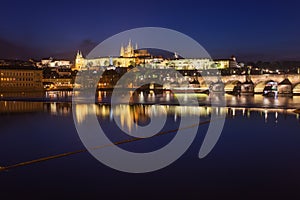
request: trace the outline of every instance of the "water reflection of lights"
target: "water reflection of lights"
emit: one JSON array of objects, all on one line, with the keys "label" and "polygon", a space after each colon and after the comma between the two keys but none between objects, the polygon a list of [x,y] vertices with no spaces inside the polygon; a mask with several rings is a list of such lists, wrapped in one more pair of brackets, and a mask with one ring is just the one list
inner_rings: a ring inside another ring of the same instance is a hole
[{"label": "water reflection of lights", "polygon": [[75,104],[75,109],[79,112],[76,112],[76,118],[78,123],[82,123],[86,118],[86,117],[90,115],[95,115],[96,113],[96,109],[97,111],[96,105],[92,104],[77,104],[76,106]]},{"label": "water reflection of lights", "polygon": [[265,122],[267,122],[268,116],[268,110],[264,110],[264,114]]},{"label": "water reflection of lights", "polygon": [[45,95],[46,98],[55,99],[65,98],[66,100],[66,98],[70,98],[74,95],[77,95],[78,93],[79,92],[67,91],[47,91],[46,90]]},{"label": "water reflection of lights", "polygon": [[236,104],[237,102],[237,97],[235,96],[233,96],[231,100],[231,103]]},{"label": "water reflection of lights", "polygon": [[251,113],[249,108],[247,111],[247,118],[250,118],[250,113]]},{"label": "water reflection of lights", "polygon": [[235,110],[235,108],[232,108],[232,116],[234,117],[236,115]]},{"label": "water reflection of lights", "polygon": [[56,114],[57,113],[57,109],[56,102],[52,103],[50,105],[50,111],[52,114]]},{"label": "water reflection of lights", "polygon": [[265,105],[269,105],[270,103],[270,99],[268,98],[264,98],[263,101],[264,106]]},{"label": "water reflection of lights", "polygon": [[100,103],[103,99],[102,96],[102,92],[100,91],[98,91],[98,96],[97,94],[98,98],[98,100]]},{"label": "water reflection of lights", "polygon": [[43,111],[44,107],[43,103],[41,102],[34,102],[16,101],[0,101],[0,113],[15,113],[32,112],[39,112]]},{"label": "water reflection of lights", "polygon": [[[174,123],[182,116],[191,115],[198,116],[202,118],[208,118],[213,112],[217,115],[225,115],[233,117],[240,115],[250,118],[252,112],[260,113],[264,119],[267,124],[268,118],[270,113],[274,113],[275,119],[278,123],[279,114],[287,115],[285,114],[293,115],[299,120],[299,114],[294,113],[292,109],[277,109],[255,108],[231,107],[214,107],[216,108],[208,107],[184,106],[156,105],[117,105],[112,108],[108,105],[93,105],[78,104],[75,108],[80,110],[76,113],[78,121],[81,122],[89,115],[94,114],[103,119],[113,120],[113,116],[120,118],[121,126],[127,128],[127,130],[131,130],[139,123],[144,123],[152,117],[158,117],[162,116],[165,112],[173,117]],[[55,107],[56,104],[51,104],[51,112],[57,112],[57,109]]]},{"label": "water reflection of lights", "polygon": [[244,104],[246,104],[247,100],[247,98],[251,97],[249,96],[240,96],[239,98],[241,103]]},{"label": "water reflection of lights", "polygon": [[[266,99],[267,100],[270,98],[267,98],[261,95],[254,95],[254,102],[262,102]],[[267,103],[268,103],[268,101],[266,102]],[[265,103],[265,102],[264,102],[264,103]]]},{"label": "water reflection of lights", "polygon": [[[225,96],[227,106],[230,107],[244,106],[247,105],[262,107],[298,107],[300,100],[300,96],[294,96],[292,98],[281,96],[277,98],[270,97],[266,97],[260,94],[235,96],[233,95],[225,94],[212,93],[208,95],[203,93],[195,93],[197,94],[189,93],[178,93],[174,94],[169,91],[165,91],[161,93],[157,93],[153,90],[148,92],[135,92],[129,91],[130,97],[132,97],[130,100],[131,103],[146,103],[144,102],[153,103],[158,103],[162,102],[173,103],[177,103],[179,99],[186,102],[184,103],[189,103],[188,100],[191,95],[195,95],[199,103],[203,105],[209,105],[212,103],[221,103]],[[102,102],[107,103],[106,94],[105,96],[106,91],[102,91],[100,97],[97,102],[102,103]],[[111,95],[108,91],[107,98]],[[128,103],[127,101],[123,103]],[[119,100],[122,102],[122,99]]]}]

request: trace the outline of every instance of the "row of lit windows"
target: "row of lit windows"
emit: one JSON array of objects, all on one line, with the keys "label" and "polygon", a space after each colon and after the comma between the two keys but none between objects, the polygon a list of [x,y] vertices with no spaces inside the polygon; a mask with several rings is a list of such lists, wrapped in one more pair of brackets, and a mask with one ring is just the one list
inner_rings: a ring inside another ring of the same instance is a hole
[{"label": "row of lit windows", "polygon": [[0,80],[3,81],[33,81],[33,78],[1,78]]},{"label": "row of lit windows", "polygon": [[32,72],[1,72],[1,76],[32,76],[35,74]]},{"label": "row of lit windows", "polygon": [[0,87],[26,87],[35,86],[35,84],[31,83],[2,83],[1,85],[0,83]]}]

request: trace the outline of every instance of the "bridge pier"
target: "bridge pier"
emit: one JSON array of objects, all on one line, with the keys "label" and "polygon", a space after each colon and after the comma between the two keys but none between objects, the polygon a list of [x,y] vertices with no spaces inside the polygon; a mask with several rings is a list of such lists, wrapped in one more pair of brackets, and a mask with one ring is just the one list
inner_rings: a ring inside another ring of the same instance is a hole
[{"label": "bridge pier", "polygon": [[[263,93],[264,88],[268,82],[275,81],[278,85],[278,92],[281,94],[291,94],[300,95],[300,74],[264,74],[260,75],[238,75],[222,76],[221,79],[225,86],[225,90],[229,90],[234,88],[236,84],[240,83],[242,84],[241,88],[241,92],[248,93]],[[217,77],[211,76],[205,76],[205,78],[199,76],[198,79],[200,86],[207,85],[217,82]]]}]

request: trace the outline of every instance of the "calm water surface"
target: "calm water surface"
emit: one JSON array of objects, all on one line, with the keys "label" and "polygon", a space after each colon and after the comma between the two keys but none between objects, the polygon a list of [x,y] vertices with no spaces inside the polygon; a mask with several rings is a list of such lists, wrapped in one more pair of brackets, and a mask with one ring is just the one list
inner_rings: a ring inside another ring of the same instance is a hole
[{"label": "calm water surface", "polygon": [[[203,159],[198,159],[198,153],[207,129],[208,125],[199,126],[197,137],[187,152],[179,159],[168,167],[151,173],[141,174],[128,174],[111,169],[97,161],[88,153],[83,153],[16,168],[0,173],[0,180],[1,196],[12,199],[16,198],[57,199],[70,198],[79,199],[93,198],[148,199],[160,199],[179,198],[184,199],[195,197],[204,199],[227,198],[236,199],[299,198],[300,176],[300,123],[299,114],[293,111],[299,107],[300,101],[298,97],[292,97],[266,98],[261,96],[241,97],[226,95],[227,107],[219,108],[219,113],[225,113],[227,117],[221,137],[212,152]],[[0,101],[0,122],[1,126],[0,139],[0,166],[5,166],[46,156],[67,152],[84,149],[75,128],[72,116],[71,102],[58,100],[68,97],[55,95],[53,101],[49,102]],[[111,116],[112,111],[119,117],[123,127],[130,130],[134,129],[136,123],[143,125],[149,123],[149,114],[151,109],[157,110],[155,117],[161,117],[160,109],[167,109],[167,122],[162,131],[177,128],[182,115],[199,115],[202,122],[209,118],[213,108],[206,106],[193,107],[189,106],[163,105],[120,105],[112,107],[105,104],[96,104],[95,108],[99,122],[113,142],[127,138],[115,124]],[[161,148],[173,138],[175,133],[164,135],[149,139],[121,145],[120,147],[134,152],[146,152]],[[80,111],[77,118],[84,119],[89,114],[84,103],[76,106]],[[163,94],[152,99],[144,96],[144,101],[148,102],[160,100],[171,101],[167,95]],[[209,96],[200,94],[197,98],[208,101]],[[103,93],[102,100],[110,96]]]}]

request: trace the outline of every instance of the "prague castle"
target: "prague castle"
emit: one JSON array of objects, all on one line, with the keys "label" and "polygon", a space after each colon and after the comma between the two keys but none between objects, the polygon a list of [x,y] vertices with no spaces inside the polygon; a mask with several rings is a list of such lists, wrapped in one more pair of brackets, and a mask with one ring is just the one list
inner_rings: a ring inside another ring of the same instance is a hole
[{"label": "prague castle", "polygon": [[133,47],[131,40],[129,40],[129,44],[125,47],[122,45],[120,49],[120,53],[119,57],[104,57],[89,59],[85,59],[80,51],[78,51],[75,60],[75,69],[78,70],[84,70],[88,67],[101,66],[105,66],[126,67],[139,65],[147,59],[150,59],[151,57],[147,50],[139,49],[138,48],[136,43],[135,47]]},{"label": "prague castle", "polygon": [[119,56],[111,57],[104,57],[87,59],[83,57],[82,53],[78,50],[75,60],[74,70],[85,70],[91,67],[130,67],[141,66],[149,68],[158,68],[162,69],[172,67],[178,70],[204,70],[213,68],[216,69],[222,69],[229,68],[234,66],[238,67],[235,59],[231,59],[213,60],[209,58],[178,58],[178,54],[174,53],[174,59],[164,59],[161,57],[155,57],[151,55],[146,49],[138,49],[138,45],[133,46],[130,39],[127,46],[121,45],[120,50]]}]

